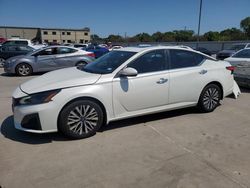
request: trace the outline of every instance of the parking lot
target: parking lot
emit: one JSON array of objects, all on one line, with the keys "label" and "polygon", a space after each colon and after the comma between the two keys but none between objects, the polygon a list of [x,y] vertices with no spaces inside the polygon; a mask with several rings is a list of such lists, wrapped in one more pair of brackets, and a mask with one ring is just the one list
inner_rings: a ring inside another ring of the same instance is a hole
[{"label": "parking lot", "polygon": [[198,113],[195,108],[190,108],[140,117],[111,123],[103,128],[93,137],[81,140],[68,140],[58,133],[41,135],[22,132],[15,129],[13,125],[13,118],[11,110],[11,94],[16,87],[25,81],[37,76],[19,77],[4,74],[0,67],[0,123],[1,127],[0,144],[0,184],[1,188],[18,187],[106,187],[179,187],[194,187],[223,188],[250,187],[250,94],[250,90],[242,89],[242,93],[237,100],[231,97],[226,98],[214,112],[206,114]]}]

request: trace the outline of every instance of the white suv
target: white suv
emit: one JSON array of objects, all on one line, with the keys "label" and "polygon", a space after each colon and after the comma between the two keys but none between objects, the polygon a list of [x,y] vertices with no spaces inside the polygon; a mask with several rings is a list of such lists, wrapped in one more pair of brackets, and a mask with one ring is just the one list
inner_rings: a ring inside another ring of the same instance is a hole
[{"label": "white suv", "polygon": [[34,44],[30,41],[32,40],[24,39],[17,39],[11,38],[13,39],[9,39],[3,43],[2,42],[2,46],[5,45],[26,45],[31,47],[35,49],[38,49],[44,47],[46,46],[42,44]]}]

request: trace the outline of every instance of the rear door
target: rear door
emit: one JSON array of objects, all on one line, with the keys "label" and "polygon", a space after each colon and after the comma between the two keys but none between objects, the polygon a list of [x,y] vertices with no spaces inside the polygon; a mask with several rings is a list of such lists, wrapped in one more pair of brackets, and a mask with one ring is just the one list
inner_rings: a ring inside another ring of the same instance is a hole
[{"label": "rear door", "polygon": [[169,49],[170,61],[170,75],[169,102],[170,104],[187,102],[188,103],[193,103],[198,101],[201,92],[205,84],[208,79],[209,71],[201,65],[206,59],[203,55],[193,52],[185,50],[177,49]]},{"label": "rear door", "polygon": [[56,63],[58,68],[63,68],[75,66],[77,62],[76,61],[76,57],[75,52],[77,52],[77,50],[72,48],[64,47],[58,47],[57,50],[57,54],[55,56],[55,63]]}]

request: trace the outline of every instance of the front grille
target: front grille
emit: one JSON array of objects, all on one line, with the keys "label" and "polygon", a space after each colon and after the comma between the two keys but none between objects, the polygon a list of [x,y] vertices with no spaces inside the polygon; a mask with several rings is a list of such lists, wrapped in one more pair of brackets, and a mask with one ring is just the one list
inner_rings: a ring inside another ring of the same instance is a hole
[{"label": "front grille", "polygon": [[21,124],[22,127],[27,129],[38,130],[42,130],[40,122],[40,119],[38,113],[33,113],[35,114],[30,114],[25,116],[22,121]]}]

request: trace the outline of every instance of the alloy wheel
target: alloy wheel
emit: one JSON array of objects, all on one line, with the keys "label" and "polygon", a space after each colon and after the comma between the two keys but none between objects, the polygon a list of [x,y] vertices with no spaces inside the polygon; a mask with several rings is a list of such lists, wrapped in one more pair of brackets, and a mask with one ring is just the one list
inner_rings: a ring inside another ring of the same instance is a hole
[{"label": "alloy wheel", "polygon": [[81,105],[77,106],[72,110],[70,112],[67,119],[67,125],[69,126],[69,130],[75,134],[81,135],[84,134],[88,134],[88,133],[93,131],[97,125],[98,123],[98,114],[95,108],[94,108],[89,105]]},{"label": "alloy wheel", "polygon": [[211,110],[217,107],[218,104],[220,99],[220,94],[218,90],[216,89],[218,88],[212,87],[211,87],[207,89],[204,94],[203,99],[203,104],[206,109]]},{"label": "alloy wheel", "polygon": [[19,66],[18,69],[18,73],[23,76],[29,75],[31,71],[31,68],[27,65],[25,64],[23,64]]}]

